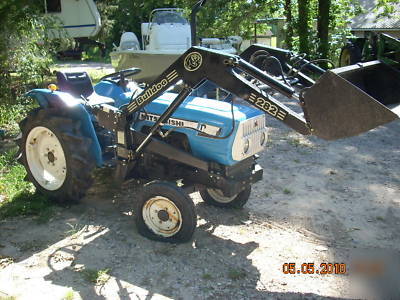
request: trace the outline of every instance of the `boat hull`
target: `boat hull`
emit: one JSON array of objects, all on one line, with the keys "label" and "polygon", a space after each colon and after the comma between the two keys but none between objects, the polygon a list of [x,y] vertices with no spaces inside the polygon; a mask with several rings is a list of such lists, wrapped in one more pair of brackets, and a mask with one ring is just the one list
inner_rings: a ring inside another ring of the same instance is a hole
[{"label": "boat hull", "polygon": [[144,82],[149,83],[153,81],[168,67],[182,54],[184,53],[184,50],[178,52],[154,53],[149,52],[141,50],[133,50],[131,51],[115,51],[110,54],[112,64],[116,71],[134,67],[142,69],[142,71],[136,75],[132,76],[133,79],[138,82]]}]

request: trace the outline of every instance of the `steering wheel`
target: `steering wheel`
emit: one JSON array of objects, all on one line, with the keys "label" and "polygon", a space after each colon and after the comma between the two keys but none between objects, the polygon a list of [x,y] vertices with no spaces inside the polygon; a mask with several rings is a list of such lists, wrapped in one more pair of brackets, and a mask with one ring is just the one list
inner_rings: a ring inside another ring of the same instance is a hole
[{"label": "steering wheel", "polygon": [[120,84],[125,82],[125,78],[131,76],[135,75],[141,72],[141,69],[139,68],[128,68],[130,69],[125,69],[120,71],[108,74],[100,78],[100,81],[107,81],[117,85],[121,85]]}]

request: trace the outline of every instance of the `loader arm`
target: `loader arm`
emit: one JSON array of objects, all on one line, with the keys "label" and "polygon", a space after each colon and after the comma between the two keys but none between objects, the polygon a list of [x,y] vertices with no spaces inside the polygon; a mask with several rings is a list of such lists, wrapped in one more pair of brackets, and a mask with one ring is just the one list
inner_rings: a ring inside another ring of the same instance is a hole
[{"label": "loader arm", "polygon": [[[325,73],[326,70],[318,66],[311,61],[307,60],[304,55],[297,55],[288,50],[268,46],[259,44],[253,44],[240,54],[241,58],[262,69],[266,69],[271,73],[271,66],[278,75],[280,70],[276,70],[277,67],[281,67],[284,74],[286,75],[295,74],[296,78],[305,88],[313,85],[315,81],[300,70],[302,70],[318,77]],[[269,64],[265,61],[270,57],[274,57],[279,62],[280,66],[278,66],[271,60]]]},{"label": "loader arm", "polygon": [[[150,129],[148,134],[139,145],[132,147],[123,136],[118,143],[122,146],[118,149],[128,149],[129,153],[122,153],[126,157],[136,158],[152,139],[153,134],[163,125],[195,88],[208,80],[243,99],[251,105],[284,123],[291,128],[304,135],[312,134],[327,140],[333,140],[353,136],[369,130],[399,118],[397,113],[399,98],[399,90],[395,90],[395,95],[390,91],[394,91],[393,87],[400,83],[400,73],[392,70],[389,75],[392,80],[384,80],[383,93],[373,89],[374,75],[378,71],[380,79],[384,79],[384,73],[391,70],[381,70],[386,67],[379,64],[360,64],[353,66],[326,71],[318,67],[302,58],[292,76],[294,86],[301,82],[303,88],[298,94],[285,77],[285,73],[293,73],[293,67],[284,60],[290,53],[280,50],[267,49],[269,55],[279,60],[281,77],[267,69],[261,70],[254,64],[250,63],[252,54],[266,47],[255,46],[244,52],[243,57],[227,54],[201,47],[193,47],[188,50],[169,67],[151,84],[138,95],[133,94],[131,99],[122,112],[118,112],[117,131],[127,135],[130,130],[129,125],[132,121],[134,114],[161,95],[178,82],[182,80],[184,88]],[[295,112],[273,96],[276,92],[297,101],[304,113],[300,114]],[[312,72],[323,75],[315,82],[300,72],[305,68]],[[387,106],[393,108],[392,112]]]},{"label": "loader arm", "polygon": [[[210,80],[222,88],[245,100],[250,104],[271,116],[283,122],[291,128],[304,135],[313,134],[328,141],[347,137],[354,136],[399,118],[400,103],[400,89],[395,88],[400,85],[400,72],[378,62],[361,64],[325,71],[317,66],[301,57],[293,62],[292,53],[285,50],[256,45],[251,47],[243,53],[242,57],[223,53],[200,47],[193,47],[188,50],[179,58],[139,95],[131,99],[124,112],[127,118],[158,97],[181,79],[185,87],[182,92],[160,118],[153,128],[152,133],[165,121],[169,118],[190,93],[192,89],[196,88],[204,82]],[[273,60],[278,61],[278,75],[276,67],[263,65],[264,70],[259,69],[256,62],[251,60],[255,54],[262,51]],[[297,101],[304,113],[299,114],[290,109],[275,97],[276,92]],[[315,81],[301,72],[304,69],[320,77]],[[300,83],[303,89],[298,94],[293,87]],[[374,84],[378,81],[379,85]]]},{"label": "loader arm", "polygon": [[[248,62],[238,56],[226,54],[200,47],[192,47],[176,61],[139,95],[131,100],[124,112],[127,118],[158,97],[172,86],[182,79],[185,87],[162,116],[158,120],[160,124],[168,119],[176,109],[186,98],[192,90],[201,85],[204,81],[209,80],[226,90],[245,100],[250,104],[271,116],[283,122],[288,126],[305,135],[310,134],[310,129],[306,121],[303,116],[295,112],[272,96],[263,91],[249,80],[250,78],[255,79],[268,86],[289,98],[299,99],[298,95],[292,87],[267,74]],[[155,124],[155,129],[159,124]]]}]

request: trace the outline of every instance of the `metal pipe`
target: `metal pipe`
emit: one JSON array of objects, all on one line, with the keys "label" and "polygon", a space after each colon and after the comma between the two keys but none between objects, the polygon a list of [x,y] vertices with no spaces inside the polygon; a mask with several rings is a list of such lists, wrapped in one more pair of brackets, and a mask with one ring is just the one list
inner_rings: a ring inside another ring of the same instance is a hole
[{"label": "metal pipe", "polygon": [[191,30],[191,40],[192,38],[191,45],[194,46],[195,46],[197,42],[197,27],[196,16],[198,12],[201,8],[206,2],[206,0],[199,0],[193,7],[190,16],[191,22],[190,20]]},{"label": "metal pipe", "polygon": [[273,77],[264,72],[261,71],[253,65],[242,59],[241,58],[238,62],[238,64],[239,68],[264,83],[283,94],[287,97],[291,98],[295,92],[295,90],[291,87],[279,81]]}]

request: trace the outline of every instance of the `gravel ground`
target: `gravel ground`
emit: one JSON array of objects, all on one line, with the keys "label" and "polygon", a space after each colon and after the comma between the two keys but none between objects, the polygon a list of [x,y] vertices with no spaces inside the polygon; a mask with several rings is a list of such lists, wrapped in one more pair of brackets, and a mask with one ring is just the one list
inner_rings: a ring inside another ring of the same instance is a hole
[{"label": "gravel ground", "polygon": [[[140,186],[128,182],[119,189],[110,185],[97,182],[80,204],[67,208],[57,207],[55,214],[47,224],[38,225],[34,218],[18,218],[0,221],[0,296],[14,296],[19,299],[201,299],[400,299],[400,171],[399,122],[388,124],[357,137],[331,142],[301,136],[277,121],[269,119],[270,130],[268,147],[258,160],[264,168],[264,180],[254,185],[250,200],[243,210],[221,209],[205,205],[197,192],[191,195],[195,203],[198,216],[198,227],[191,243],[175,245],[151,241],[137,234],[133,220],[135,197]],[[298,270],[302,263],[314,263],[317,271],[322,263],[347,263],[347,274],[283,274],[283,263],[295,263]],[[87,280],[87,269],[96,271],[109,269],[109,275],[95,283]]]}]

